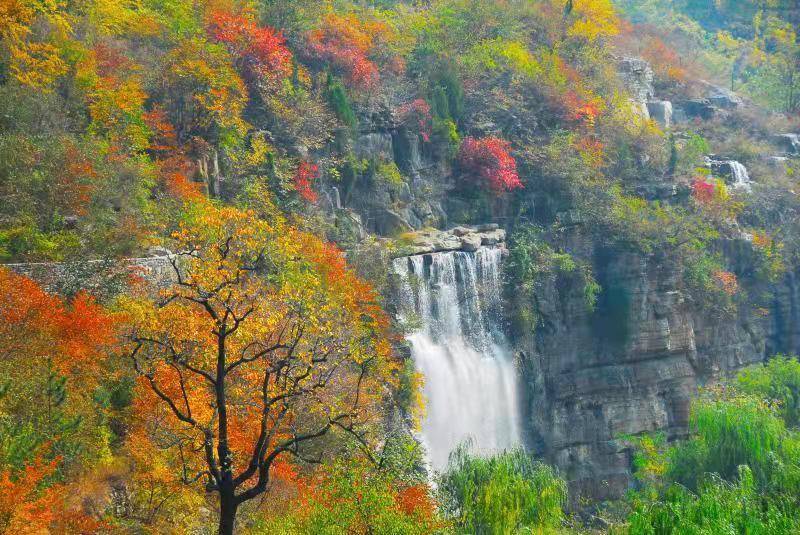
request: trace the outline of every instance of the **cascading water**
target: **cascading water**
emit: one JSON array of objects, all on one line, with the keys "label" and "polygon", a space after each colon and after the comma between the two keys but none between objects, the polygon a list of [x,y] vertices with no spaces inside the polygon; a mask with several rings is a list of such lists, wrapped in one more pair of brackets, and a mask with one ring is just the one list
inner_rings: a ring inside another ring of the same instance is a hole
[{"label": "cascading water", "polygon": [[421,320],[422,326],[408,337],[417,369],[425,376],[426,417],[422,426],[422,440],[426,447],[431,465],[435,469],[445,468],[450,451],[466,439],[471,439],[475,450],[482,454],[509,448],[519,442],[519,409],[517,397],[517,379],[511,353],[498,327],[501,301],[500,267],[502,251],[496,248],[483,248],[474,253],[460,252],[445,252],[399,258],[394,261],[394,269],[402,280],[401,313],[407,317],[414,313]]},{"label": "cascading water", "polygon": [[746,167],[741,163],[735,160],[721,160],[710,156],[706,158],[706,163],[714,173],[718,173],[728,177],[729,181],[733,188],[748,191],[752,191],[752,181]]}]

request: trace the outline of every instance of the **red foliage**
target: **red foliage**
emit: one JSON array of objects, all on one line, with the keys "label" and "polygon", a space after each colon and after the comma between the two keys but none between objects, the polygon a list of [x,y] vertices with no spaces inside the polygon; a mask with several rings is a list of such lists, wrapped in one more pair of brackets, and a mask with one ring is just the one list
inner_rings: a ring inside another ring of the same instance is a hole
[{"label": "red foliage", "polygon": [[254,77],[267,79],[272,81],[285,79],[291,74],[292,66],[292,54],[286,46],[284,36],[270,27],[260,27],[251,19],[241,15],[237,15],[221,12],[215,12],[210,17],[208,24],[208,31],[212,39],[225,45],[229,52],[234,55],[248,74]]},{"label": "red foliage", "polygon": [[474,178],[483,186],[487,186],[492,192],[499,193],[524,187],[518,176],[516,162],[513,157],[509,154],[510,146],[509,142],[499,138],[492,136],[480,139],[469,137],[465,138],[460,148],[458,157],[461,168]]},{"label": "red foliage", "polygon": [[303,161],[299,165],[294,177],[294,181],[295,189],[302,198],[309,202],[314,203],[317,199],[317,194],[311,187],[311,183],[315,180],[319,178],[320,174],[317,165],[309,162]]},{"label": "red foliage", "polygon": [[105,78],[116,77],[120,72],[124,72],[132,68],[133,62],[119,46],[115,46],[105,43],[99,43],[94,47],[94,51],[97,65],[97,72],[100,77]]},{"label": "red foliage", "polygon": [[402,105],[398,111],[401,121],[404,123],[415,121],[419,126],[420,134],[425,142],[430,141],[430,137],[432,132],[431,127],[432,118],[430,105],[422,98],[418,98],[409,103]]},{"label": "red foliage", "polygon": [[715,185],[706,181],[703,177],[697,177],[692,184],[692,197],[698,202],[702,204],[708,204],[714,199],[715,193]]},{"label": "red foliage", "polygon": [[311,55],[317,59],[327,63],[345,77],[347,83],[361,89],[368,89],[374,87],[379,80],[378,68],[369,56],[374,44],[374,34],[383,28],[378,25],[368,26],[362,23],[355,16],[343,17],[331,13],[325,20],[322,26],[308,34],[308,45]]}]

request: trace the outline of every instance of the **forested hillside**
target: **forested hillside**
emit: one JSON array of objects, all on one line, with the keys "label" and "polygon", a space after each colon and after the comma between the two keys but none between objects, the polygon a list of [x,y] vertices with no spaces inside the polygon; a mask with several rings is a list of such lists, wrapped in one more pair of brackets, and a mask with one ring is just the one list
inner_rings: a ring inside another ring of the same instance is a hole
[{"label": "forested hillside", "polygon": [[798,533],[800,527],[800,364],[800,259],[800,3],[796,0],[0,0],[0,534],[82,533],[479,534],[543,533]]}]

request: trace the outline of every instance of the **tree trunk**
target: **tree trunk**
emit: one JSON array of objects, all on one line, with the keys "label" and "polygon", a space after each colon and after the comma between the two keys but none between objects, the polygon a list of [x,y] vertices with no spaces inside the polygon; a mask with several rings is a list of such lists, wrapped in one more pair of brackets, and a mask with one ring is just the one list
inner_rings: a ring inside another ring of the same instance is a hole
[{"label": "tree trunk", "polygon": [[220,513],[218,535],[233,535],[236,514],[238,506],[235,502],[235,498],[231,497],[221,497],[220,506]]}]

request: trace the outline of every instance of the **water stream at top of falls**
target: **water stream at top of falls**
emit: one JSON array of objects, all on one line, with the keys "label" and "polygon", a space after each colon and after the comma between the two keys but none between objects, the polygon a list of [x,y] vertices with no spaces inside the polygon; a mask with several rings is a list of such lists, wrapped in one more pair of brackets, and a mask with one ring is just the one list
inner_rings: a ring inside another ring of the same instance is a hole
[{"label": "water stream at top of falls", "polygon": [[426,416],[422,425],[422,437],[432,468],[439,470],[446,466],[449,453],[461,442],[470,439],[476,452],[485,454],[510,448],[519,442],[519,419],[518,382],[511,352],[499,329],[499,319],[501,312],[501,250],[496,248],[482,248],[475,252],[445,252],[399,258],[394,261],[394,269],[401,279],[401,315],[416,314],[422,326],[408,337],[416,367],[424,375],[424,393],[426,400]]}]

